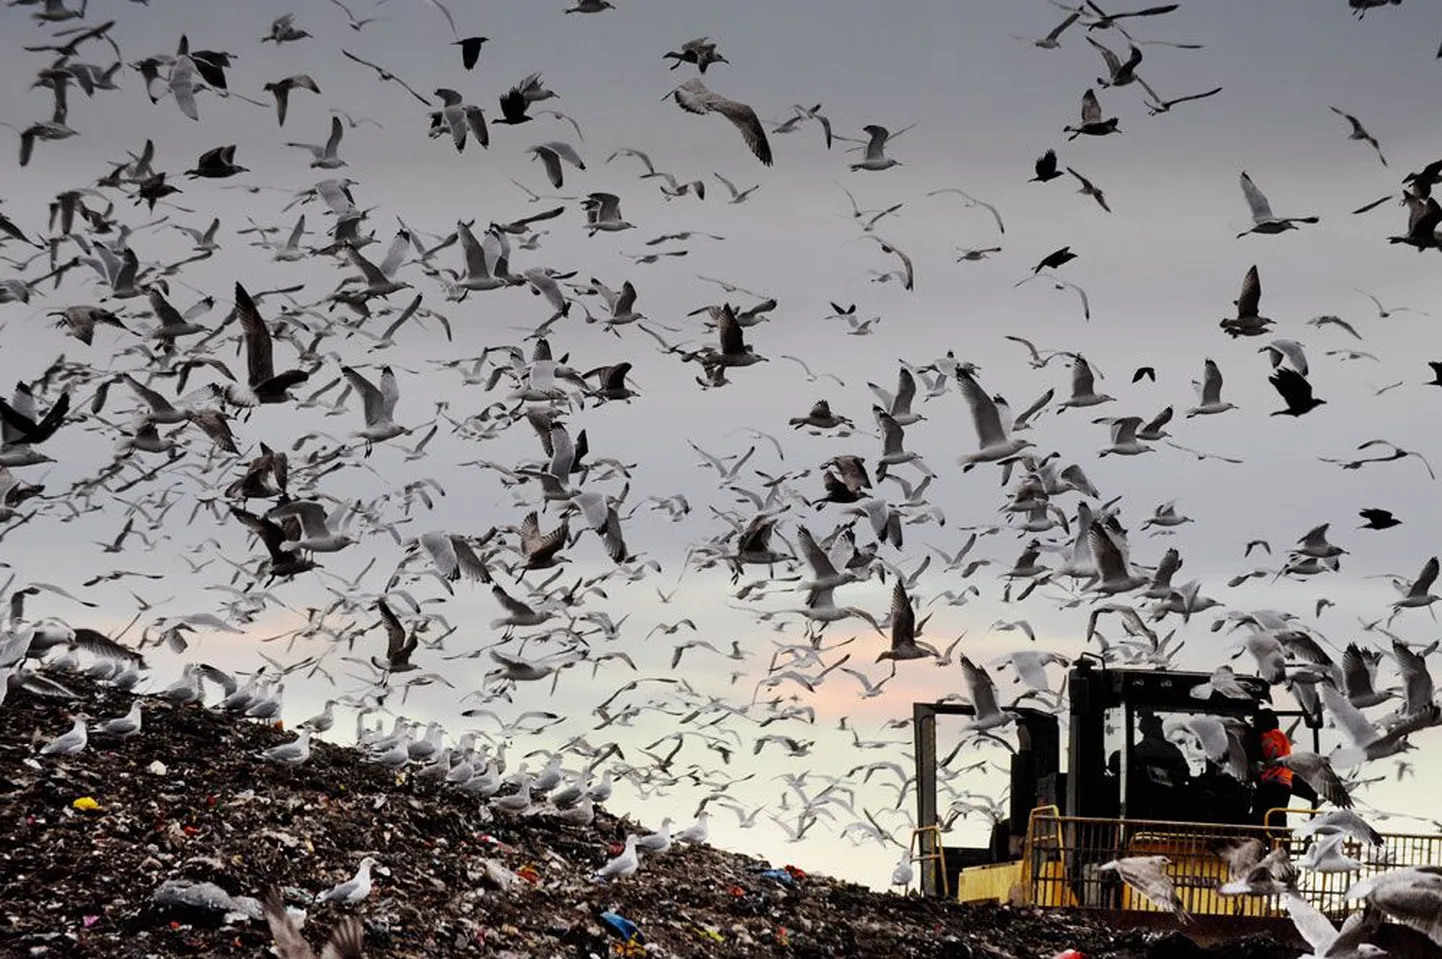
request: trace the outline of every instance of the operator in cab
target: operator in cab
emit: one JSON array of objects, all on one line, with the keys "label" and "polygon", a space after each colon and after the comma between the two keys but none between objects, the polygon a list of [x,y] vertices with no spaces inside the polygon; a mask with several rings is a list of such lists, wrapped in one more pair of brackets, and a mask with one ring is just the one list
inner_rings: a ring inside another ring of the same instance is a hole
[{"label": "operator in cab", "polygon": [[1133,755],[1137,771],[1138,797],[1143,804],[1142,818],[1173,818],[1176,803],[1183,797],[1183,788],[1190,782],[1190,766],[1180,746],[1166,739],[1162,720],[1155,713],[1147,712],[1141,715],[1137,726],[1140,737],[1134,744]]},{"label": "operator in cab", "polygon": [[1287,823],[1286,810],[1294,793],[1315,805],[1317,798],[1316,793],[1305,782],[1295,778],[1291,770],[1281,766],[1267,766],[1270,761],[1290,755],[1293,748],[1286,733],[1280,729],[1278,718],[1272,710],[1264,707],[1258,711],[1255,719],[1260,767],[1253,800],[1252,821],[1269,828],[1286,829]]}]

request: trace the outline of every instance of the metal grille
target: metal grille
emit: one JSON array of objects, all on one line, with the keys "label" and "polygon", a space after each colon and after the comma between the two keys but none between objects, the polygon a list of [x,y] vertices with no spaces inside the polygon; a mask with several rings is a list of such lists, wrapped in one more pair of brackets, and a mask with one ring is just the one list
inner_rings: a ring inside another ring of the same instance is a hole
[{"label": "metal grille", "polygon": [[[1222,896],[1215,889],[1229,880],[1226,863],[1210,849],[1218,839],[1257,837],[1269,848],[1285,844],[1293,861],[1302,859],[1313,839],[1292,837],[1290,829],[1269,829],[1260,826],[1068,817],[1058,815],[1056,807],[1040,807],[1031,814],[1025,846],[1022,885],[1031,902],[1037,905],[1155,911],[1159,908],[1123,885],[1113,871],[1101,871],[1100,867],[1111,860],[1130,856],[1165,855],[1170,861],[1167,871],[1186,910],[1200,915],[1277,917],[1285,914],[1277,896]],[[1354,882],[1390,868],[1442,864],[1442,835],[1383,834],[1384,844],[1375,848],[1349,839],[1342,844],[1345,855],[1362,863],[1359,869],[1334,874],[1301,869],[1299,892],[1321,911],[1336,918],[1347,913],[1345,893]],[[1317,815],[1317,809],[1288,809],[1291,817]]]}]

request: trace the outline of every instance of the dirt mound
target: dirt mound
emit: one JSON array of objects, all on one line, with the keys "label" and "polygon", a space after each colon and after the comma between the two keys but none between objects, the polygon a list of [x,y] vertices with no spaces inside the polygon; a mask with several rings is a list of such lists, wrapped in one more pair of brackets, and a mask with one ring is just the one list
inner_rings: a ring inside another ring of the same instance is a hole
[{"label": "dirt mound", "polygon": [[[645,859],[634,877],[603,885],[590,878],[636,824],[600,812],[589,827],[573,827],[540,818],[494,819],[479,800],[364,763],[356,751],[316,742],[310,762],[294,769],[263,762],[256,753],[293,737],[272,728],[233,721],[203,709],[146,701],[143,732],[120,743],[91,742],[84,752],[64,760],[37,755],[39,744],[69,728],[73,704],[14,691],[0,709],[0,818],[8,839],[0,847],[0,955],[82,957],[264,956],[270,942],[266,924],[247,915],[272,884],[311,915],[305,932],[318,943],[340,914],[352,911],[363,920],[367,957],[463,955],[525,957],[634,955],[716,957],[1011,957],[1035,959],[1072,947],[1091,957],[1292,959],[1297,951],[1257,938],[1203,952],[1171,932],[1118,931],[1084,913],[960,905],[886,894],[804,872],[783,861],[768,863],[705,846],[679,848]],[[367,854],[387,868],[367,898],[354,907],[315,904],[316,894],[350,877]],[[90,716],[115,716],[129,709],[130,698],[69,679]],[[642,938],[625,945],[603,912],[634,922]],[[218,908],[183,904],[207,896]]]}]

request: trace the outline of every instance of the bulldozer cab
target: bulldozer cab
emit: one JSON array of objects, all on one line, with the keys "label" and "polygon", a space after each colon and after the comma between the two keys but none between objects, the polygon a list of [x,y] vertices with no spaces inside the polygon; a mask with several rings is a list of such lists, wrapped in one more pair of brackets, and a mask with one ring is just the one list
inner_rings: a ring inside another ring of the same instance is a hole
[{"label": "bulldozer cab", "polygon": [[[1068,677],[1069,706],[1064,770],[1061,726],[1055,713],[1015,707],[1017,747],[1009,762],[1010,790],[1006,817],[995,824],[987,846],[945,846],[937,800],[937,718],[971,715],[971,706],[952,703],[914,703],[913,710],[917,783],[917,859],[922,891],[928,895],[955,895],[964,869],[971,889],[987,890],[987,868],[1013,864],[1021,858],[1033,810],[1049,806],[1062,816],[1114,820],[1159,820],[1188,823],[1249,823],[1252,802],[1251,787],[1209,761],[1197,734],[1179,732],[1201,715],[1227,723],[1244,742],[1251,734],[1251,721],[1258,709],[1270,702],[1270,685],[1256,676],[1236,676],[1249,698],[1229,698],[1214,691],[1203,699],[1192,692],[1211,678],[1208,673],[1115,668],[1085,656],[1075,661]],[[1012,882],[1016,871],[995,868],[996,898],[1006,900],[1005,884]],[[1277,712],[1283,724],[1305,714],[1294,710]],[[1311,748],[1316,749],[1317,731],[1310,717],[1305,717],[1313,732]]]}]

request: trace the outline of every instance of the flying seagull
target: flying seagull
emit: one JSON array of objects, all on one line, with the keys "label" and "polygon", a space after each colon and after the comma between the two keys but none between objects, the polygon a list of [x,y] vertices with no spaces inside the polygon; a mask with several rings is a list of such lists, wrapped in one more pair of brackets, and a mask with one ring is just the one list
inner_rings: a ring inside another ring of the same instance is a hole
[{"label": "flying seagull", "polygon": [[1317,216],[1295,217],[1278,217],[1274,215],[1267,199],[1255,185],[1247,173],[1243,171],[1240,175],[1240,184],[1250,210],[1253,222],[1252,228],[1237,234],[1238,238],[1254,233],[1263,234],[1276,234],[1289,230],[1297,229],[1297,223],[1315,224],[1320,221]]},{"label": "flying seagull", "polygon": [[728,99],[708,89],[699,78],[694,78],[678,86],[668,94],[685,111],[702,115],[715,112],[729,120],[740,132],[748,147],[763,165],[771,166],[773,161],[771,149],[764,130],[754,110],[749,105]]}]

